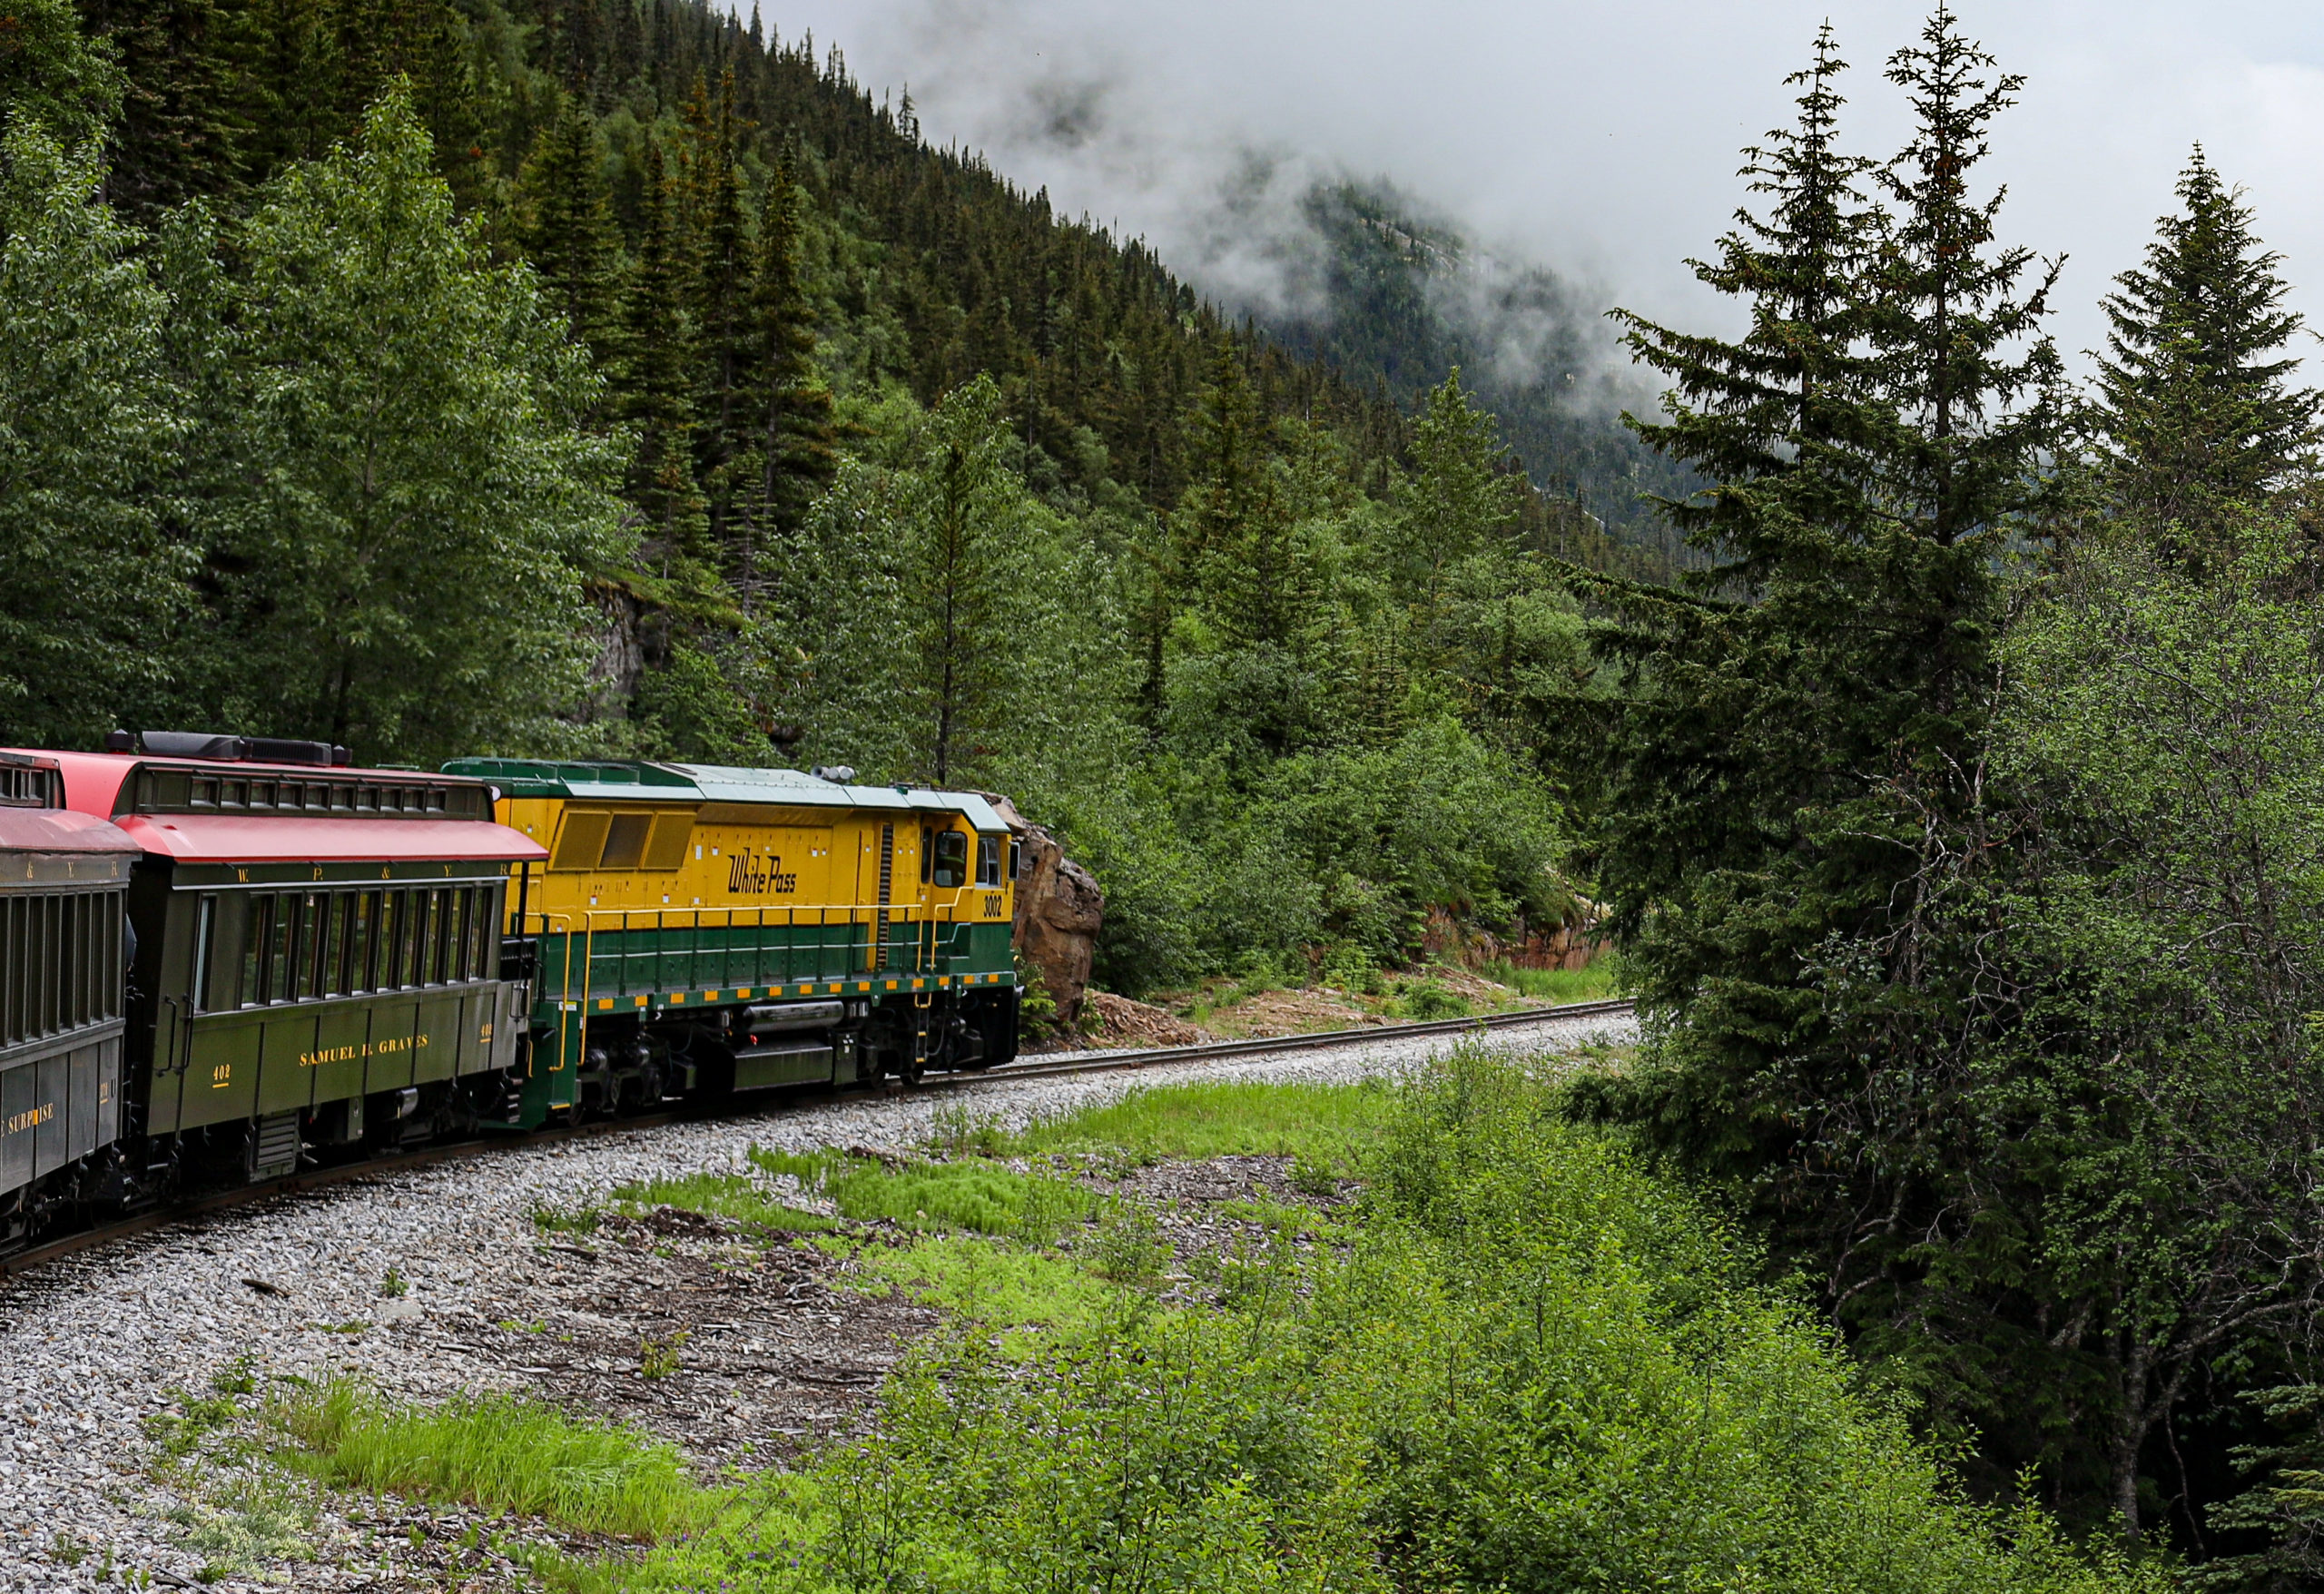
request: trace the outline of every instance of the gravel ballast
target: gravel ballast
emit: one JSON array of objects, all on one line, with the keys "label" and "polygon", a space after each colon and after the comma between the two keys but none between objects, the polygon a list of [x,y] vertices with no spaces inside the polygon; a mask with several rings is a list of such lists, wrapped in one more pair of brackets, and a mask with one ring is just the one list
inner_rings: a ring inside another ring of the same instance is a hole
[{"label": "gravel ballast", "polygon": [[[591,1207],[630,1181],[747,1169],[753,1146],[795,1151],[834,1146],[903,1151],[925,1144],[941,1107],[993,1115],[1011,1127],[1147,1087],[1207,1079],[1338,1080],[1399,1072],[1456,1044],[1453,1038],[1389,1035],[1328,1050],[978,1085],[866,1101],[801,1106],[500,1150],[286,1197],[65,1258],[0,1287],[0,1589],[32,1591],[191,1586],[213,1558],[188,1542],[185,1519],[203,1511],[159,1475],[151,1418],[169,1416],[243,1357],[261,1391],[281,1377],[354,1373],[392,1398],[433,1401],[464,1391],[526,1391],[590,1404],[616,1371],[580,1331],[556,1372],[507,1351],[518,1326],[553,1304],[580,1330],[606,1314],[605,1343],[624,1329],[592,1245],[559,1245],[535,1223],[537,1210]],[[703,1303],[740,1365],[796,1367],[797,1389],[832,1392],[774,1413],[736,1402],[726,1417],[802,1436],[829,1430],[876,1380],[882,1354],[826,1309],[816,1282],[792,1272],[726,1287],[723,1303]],[[395,1589],[463,1586],[391,1566],[378,1544],[417,1545],[428,1536],[428,1513],[363,1520],[336,1508],[323,1512],[319,1559],[258,1579],[231,1575],[207,1587]],[[1600,1014],[1491,1033],[1481,1044],[1520,1054],[1634,1038],[1627,1016]],[[682,1242],[710,1256],[714,1235],[655,1236],[620,1287],[632,1294],[685,1287],[651,1274],[651,1261]],[[480,1565],[475,1589],[507,1586]],[[873,1325],[891,1343],[901,1320]]]}]

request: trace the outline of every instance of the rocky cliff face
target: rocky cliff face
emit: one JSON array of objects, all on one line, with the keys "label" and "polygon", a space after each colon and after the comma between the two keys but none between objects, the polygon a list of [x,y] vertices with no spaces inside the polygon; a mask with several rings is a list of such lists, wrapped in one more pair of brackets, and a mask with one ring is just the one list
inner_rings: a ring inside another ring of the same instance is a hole
[{"label": "rocky cliff face", "polygon": [[1006,798],[992,797],[994,806],[1017,838],[1022,850],[1014,921],[1014,941],[1055,1003],[1059,1022],[1068,1028],[1078,1026],[1087,989],[1097,936],[1103,921],[1104,895],[1091,874],[1064,855],[1062,847],[1046,830],[1024,819]]}]

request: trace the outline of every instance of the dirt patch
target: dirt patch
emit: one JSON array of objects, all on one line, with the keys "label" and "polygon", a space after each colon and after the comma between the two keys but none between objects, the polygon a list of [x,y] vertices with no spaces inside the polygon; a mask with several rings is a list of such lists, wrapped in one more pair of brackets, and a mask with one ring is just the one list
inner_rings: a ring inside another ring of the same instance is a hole
[{"label": "dirt patch", "polygon": [[1085,1016],[1094,1015],[1098,1022],[1089,1043],[1101,1048],[1147,1048],[1187,1046],[1214,1039],[1217,1037],[1167,1010],[1110,993],[1092,990],[1085,998]]},{"label": "dirt patch", "polygon": [[[1282,1212],[1311,1215],[1320,1221],[1331,1209],[1354,1200],[1360,1188],[1355,1181],[1335,1181],[1324,1191],[1295,1180],[1295,1160],[1281,1156],[1230,1156],[1202,1161],[1171,1161],[1134,1168],[1117,1177],[1091,1176],[1090,1183],[1134,1204],[1150,1215],[1156,1235],[1168,1245],[1171,1261],[1158,1288],[1161,1300],[1189,1305],[1217,1304],[1231,1287],[1233,1271],[1261,1257],[1274,1245],[1286,1244],[1298,1252],[1311,1252],[1323,1242],[1315,1229],[1297,1217],[1285,1225]],[[1106,1243],[1094,1227],[1067,1238],[1068,1250]],[[1253,1212],[1233,1210],[1238,1203],[1277,1210],[1267,1222]]]},{"label": "dirt patch", "polygon": [[1512,1006],[1526,1007],[1546,1005],[1526,998],[1512,988],[1486,979],[1467,969],[1448,966],[1432,966],[1416,973],[1415,979],[1435,984],[1482,1009],[1491,1009]]},{"label": "dirt patch", "polygon": [[[852,1264],[807,1244],[755,1245],[719,1219],[663,1207],[641,1217],[606,1216],[593,1235],[537,1246],[528,1266],[511,1267],[507,1290],[485,1304],[467,1340],[470,1351],[528,1379],[541,1396],[566,1409],[599,1413],[667,1439],[708,1466],[765,1464],[793,1456],[854,1426],[908,1343],[938,1324],[937,1314],[895,1296],[859,1294],[843,1286]],[[883,1225],[850,1225],[858,1244],[901,1244],[904,1232]]]},{"label": "dirt patch", "polygon": [[1231,1005],[1212,1009],[1210,1027],[1225,1038],[1256,1038],[1385,1024],[1386,1020],[1344,995],[1318,988],[1272,990],[1251,995]]}]

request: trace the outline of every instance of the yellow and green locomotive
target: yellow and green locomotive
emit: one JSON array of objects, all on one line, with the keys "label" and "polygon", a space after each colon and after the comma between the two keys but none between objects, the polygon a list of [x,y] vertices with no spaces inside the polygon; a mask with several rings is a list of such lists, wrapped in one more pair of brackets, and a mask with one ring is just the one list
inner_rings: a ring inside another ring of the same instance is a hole
[{"label": "yellow and green locomotive", "polygon": [[1019,996],[1011,944],[1018,849],[1000,814],[977,793],[849,783],[852,772],[798,772],[668,763],[464,759],[445,765],[446,772],[489,782],[498,793],[496,818],[547,850],[545,865],[515,865],[508,892],[508,941],[533,986],[529,1055],[498,1122],[527,1128],[560,1116],[633,1111],[675,1096],[704,1099],[781,1085],[915,1079],[926,1069],[982,1068],[1015,1057]]}]

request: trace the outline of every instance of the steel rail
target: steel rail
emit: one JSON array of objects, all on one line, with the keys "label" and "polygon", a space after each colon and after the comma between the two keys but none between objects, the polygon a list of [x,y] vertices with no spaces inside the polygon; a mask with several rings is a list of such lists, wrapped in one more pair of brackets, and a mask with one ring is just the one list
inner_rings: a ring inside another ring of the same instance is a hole
[{"label": "steel rail", "polygon": [[[1614,1000],[1521,1009],[1452,1019],[1398,1023],[1263,1038],[1070,1054],[1050,1062],[1038,1057],[988,1070],[957,1071],[923,1078],[916,1087],[888,1080],[876,1087],[785,1095],[744,1108],[744,1114],[897,1097],[911,1089],[956,1088],[1344,1047],[1388,1040],[1487,1032],[1539,1023],[1615,1016],[1632,1011],[1630,1001]],[[661,1127],[714,1117],[740,1116],[731,1107],[665,1112],[426,1146],[295,1174],[264,1183],[206,1194],[0,1257],[0,1281],[13,1279],[64,1258],[159,1230],[191,1224],[231,1209],[309,1192],[378,1179],[468,1156]]]},{"label": "steel rail", "polygon": [[1513,1010],[1442,1020],[1404,1022],[1260,1038],[1203,1043],[1174,1048],[1139,1048],[1069,1055],[1048,1065],[1038,1057],[994,1069],[943,1075],[941,1084],[967,1084],[1142,1068],[1342,1047],[1391,1038],[1476,1033],[1545,1022],[1628,1014],[1634,1005],[1626,999]]}]

